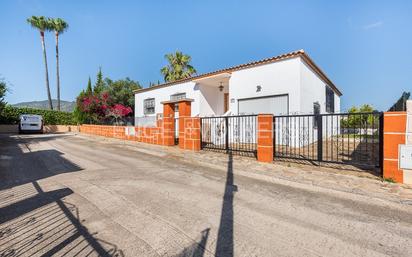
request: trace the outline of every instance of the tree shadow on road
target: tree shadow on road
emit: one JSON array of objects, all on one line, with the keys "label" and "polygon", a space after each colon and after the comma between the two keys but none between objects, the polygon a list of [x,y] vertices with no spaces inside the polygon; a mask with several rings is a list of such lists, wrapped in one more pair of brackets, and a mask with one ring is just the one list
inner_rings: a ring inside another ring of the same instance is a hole
[{"label": "tree shadow on road", "polygon": [[206,244],[207,242],[210,229],[208,228],[201,232],[201,238],[199,242],[196,242],[191,245],[187,247],[180,253],[174,256],[175,257],[203,257],[205,253],[206,249]]},{"label": "tree shadow on road", "polygon": [[[108,256],[124,256],[123,252],[116,245],[97,238],[95,233],[90,233],[83,224],[76,206],[64,200],[64,198],[74,193],[70,188],[61,188],[45,192],[36,181],[63,173],[80,171],[81,167],[64,158],[64,154],[54,150],[47,150],[31,151],[24,139],[7,137],[2,142],[0,150],[0,256],[52,256],[56,254],[70,256],[80,255],[85,256],[91,255]],[[40,140],[49,140],[42,137]]]},{"label": "tree shadow on road", "polygon": [[[68,196],[73,193],[70,189],[66,188],[45,192],[41,188],[37,182],[33,182],[32,186],[38,193],[30,197],[6,206],[0,209],[0,256],[52,256],[56,254],[71,256],[95,254],[102,256],[123,256],[123,252],[115,245],[105,241],[96,238],[94,234],[90,233],[86,227],[82,225],[79,215],[79,210],[75,205],[64,201],[64,197]],[[12,188],[17,194],[19,189],[27,190],[28,185]]]},{"label": "tree shadow on road", "polygon": [[26,138],[16,137],[12,135],[1,135],[2,144],[0,146],[0,190],[6,189],[12,187],[46,178],[64,173],[76,172],[82,170],[81,167],[65,158],[64,154],[54,149],[49,149],[32,151],[30,144],[35,145],[41,142],[54,139],[57,137]]}]

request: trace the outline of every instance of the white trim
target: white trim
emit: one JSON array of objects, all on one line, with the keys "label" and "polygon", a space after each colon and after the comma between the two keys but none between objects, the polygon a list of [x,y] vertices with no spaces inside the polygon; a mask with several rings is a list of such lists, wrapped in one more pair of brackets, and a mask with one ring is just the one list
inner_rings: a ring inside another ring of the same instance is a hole
[{"label": "white trim", "polygon": [[399,162],[399,160],[398,159],[384,158],[384,160],[389,161],[395,161]]},{"label": "white trim", "polygon": [[393,135],[406,135],[409,133],[403,132],[384,132],[384,134]]}]

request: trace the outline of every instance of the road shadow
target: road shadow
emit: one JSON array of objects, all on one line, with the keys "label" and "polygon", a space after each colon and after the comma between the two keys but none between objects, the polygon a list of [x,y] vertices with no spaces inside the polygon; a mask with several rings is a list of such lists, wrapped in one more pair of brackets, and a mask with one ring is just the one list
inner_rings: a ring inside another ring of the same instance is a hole
[{"label": "road shadow", "polygon": [[[123,252],[115,244],[96,238],[97,233],[90,233],[82,223],[77,206],[64,199],[74,193],[70,188],[60,188],[45,192],[36,181],[63,173],[80,171],[81,167],[64,158],[64,154],[56,150],[47,150],[31,151],[27,140],[18,137],[14,138],[1,135],[2,143],[0,147],[0,257],[23,256],[76,256],[80,255],[85,256],[93,255],[104,256],[124,256]],[[53,139],[41,137],[40,141]],[[37,139],[30,139],[31,143]]]},{"label": "road shadow", "polygon": [[233,204],[234,194],[237,190],[237,186],[234,185],[233,168],[233,157],[231,152],[229,152],[228,155],[227,173],[226,178],[225,189],[223,199],[221,214],[216,246],[215,256],[220,257],[232,257],[234,253],[233,230],[234,215],[233,210]]},{"label": "road shadow", "polygon": [[11,201],[15,198],[20,199],[22,195],[28,195],[31,190],[33,195],[0,208],[0,257],[23,256],[79,256],[77,255],[87,256],[91,254],[101,256],[124,256],[123,252],[116,245],[106,241],[96,238],[97,233],[90,233],[87,228],[83,225],[79,215],[79,211],[76,205],[70,203],[64,200],[65,197],[70,195],[74,192],[67,188],[58,189],[44,193],[37,181],[32,183],[19,186],[7,190],[8,196],[5,192],[1,192],[2,196]]},{"label": "road shadow", "polygon": [[[217,237],[216,243],[215,256],[218,257],[234,257],[233,226],[234,221],[233,204],[234,194],[237,190],[237,186],[234,185],[233,166],[233,156],[230,151],[228,154],[227,170],[224,193],[222,204],[221,213]],[[210,229],[208,228],[201,232],[201,237],[200,241],[194,243],[188,247],[187,247],[180,253],[173,257],[203,257],[206,251],[206,245]]]},{"label": "road shadow", "polygon": [[78,165],[65,158],[63,153],[53,149],[41,150],[33,151],[30,145],[54,139],[59,136],[51,136],[35,138],[30,138],[18,137],[11,135],[0,135],[1,144],[0,147],[0,190],[9,188],[23,184],[28,183],[53,176],[64,173],[76,172],[83,169]]},{"label": "road shadow", "polygon": [[196,242],[189,246],[185,248],[184,248],[182,252],[174,256],[175,257],[203,257],[205,253],[206,249],[206,245],[208,238],[210,229],[208,228],[201,232],[201,237],[199,242]]}]

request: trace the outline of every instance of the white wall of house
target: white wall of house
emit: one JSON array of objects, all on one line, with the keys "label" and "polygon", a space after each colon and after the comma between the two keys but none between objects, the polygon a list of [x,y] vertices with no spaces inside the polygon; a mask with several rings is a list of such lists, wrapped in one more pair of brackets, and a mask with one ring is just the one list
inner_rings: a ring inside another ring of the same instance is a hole
[{"label": "white wall of house", "polygon": [[334,96],[335,100],[334,103],[335,101],[335,113],[340,113],[341,111],[341,106],[340,102],[341,100],[340,95],[339,97],[336,93]]},{"label": "white wall of house", "polygon": [[[326,82],[319,77],[304,61],[299,58],[300,60],[300,109],[298,114],[309,114],[313,113],[313,106],[315,102],[319,102],[321,109],[321,113],[326,113]],[[335,92],[334,97],[334,112],[339,114],[340,110],[340,98]]]},{"label": "white wall of house", "polygon": [[199,104],[199,114],[202,116],[207,116],[222,115],[224,112],[224,93],[229,92],[226,85],[222,91],[219,90],[218,85],[214,86],[206,85],[200,83],[196,85],[199,89],[199,102],[194,104]]},{"label": "white wall of house", "polygon": [[[289,98],[289,113],[299,111],[300,105],[300,94],[299,90],[300,78],[299,70],[300,62],[300,57],[298,57],[269,64],[253,67],[246,69],[233,72],[229,81],[229,99],[234,99],[234,102],[230,101],[229,108],[234,114],[238,114],[238,100],[243,99],[288,94]],[[257,93],[257,86],[261,86],[261,91]]]},{"label": "white wall of house", "polygon": [[[135,94],[135,117],[154,116],[159,113],[163,113],[163,106],[161,102],[170,100],[170,96],[177,93],[186,93],[186,97],[189,98],[194,99],[191,110],[192,110],[192,116],[195,116],[199,114],[199,108],[200,96],[199,89],[194,82],[186,82],[183,83],[156,89],[147,91],[141,93]],[[144,105],[144,100],[149,98],[155,98],[155,114],[145,115],[144,110],[143,103]]]}]

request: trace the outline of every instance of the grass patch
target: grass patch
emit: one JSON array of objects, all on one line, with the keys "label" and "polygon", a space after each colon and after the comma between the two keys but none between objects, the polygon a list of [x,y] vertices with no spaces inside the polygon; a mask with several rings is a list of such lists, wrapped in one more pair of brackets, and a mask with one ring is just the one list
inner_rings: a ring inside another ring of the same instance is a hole
[{"label": "grass patch", "polygon": [[384,181],[391,183],[396,183],[396,182],[393,178],[389,177],[387,178],[383,178],[383,182]]}]

